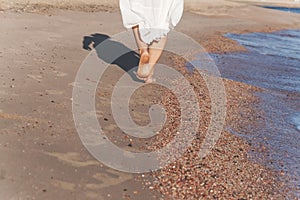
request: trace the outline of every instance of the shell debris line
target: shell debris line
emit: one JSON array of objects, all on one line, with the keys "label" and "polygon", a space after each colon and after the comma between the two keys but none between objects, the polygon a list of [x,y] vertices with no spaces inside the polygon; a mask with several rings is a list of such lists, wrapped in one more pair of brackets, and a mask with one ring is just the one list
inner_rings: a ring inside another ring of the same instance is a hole
[{"label": "shell debris line", "polygon": [[[224,129],[219,139],[208,155],[202,159],[197,156],[199,152],[211,120],[211,101],[209,93],[204,80],[199,73],[189,73],[183,68],[177,68],[192,85],[198,99],[200,110],[200,121],[199,128],[191,144],[182,156],[174,162],[172,162],[158,171],[150,173],[154,180],[153,182],[145,181],[145,186],[152,190],[160,192],[163,199],[270,199],[283,199],[289,196],[284,181],[279,181],[279,178],[283,178],[281,174],[259,164],[248,158],[249,151],[253,151],[253,147],[246,141],[230,133]],[[248,117],[250,118],[252,105],[256,100],[251,93],[258,89],[251,86],[224,79],[224,85],[226,89],[227,103],[226,123],[224,127],[234,124],[246,125]],[[153,151],[158,150],[165,146],[173,140],[176,135],[181,134],[178,130],[180,122],[180,106],[173,92],[167,91],[163,97],[161,103],[165,108],[167,115],[167,119],[165,125],[156,137],[151,138],[148,148],[149,151]],[[174,147],[174,152],[163,153],[160,158],[164,162],[172,157],[172,154],[176,152],[180,147]],[[176,80],[172,80],[177,91],[186,91],[187,88],[183,88],[181,79]],[[245,111],[250,116],[244,118],[237,117],[240,111]],[[184,61],[180,59],[173,58],[178,66],[182,66]],[[186,101],[189,102],[189,96],[186,96]],[[182,143],[188,141],[188,139],[183,139]]]}]

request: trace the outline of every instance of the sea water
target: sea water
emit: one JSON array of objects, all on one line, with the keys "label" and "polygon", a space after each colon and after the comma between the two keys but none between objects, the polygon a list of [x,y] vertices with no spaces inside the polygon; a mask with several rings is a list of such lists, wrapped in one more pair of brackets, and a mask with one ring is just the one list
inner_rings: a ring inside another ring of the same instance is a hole
[{"label": "sea water", "polygon": [[244,130],[237,132],[229,127],[233,133],[242,136],[254,143],[263,143],[267,148],[267,155],[257,155],[262,157],[261,161],[270,166],[276,169],[285,171],[290,177],[290,182],[296,189],[296,195],[300,198],[300,192],[299,188],[300,184],[300,30],[285,30],[272,33],[226,34],[226,36],[236,41],[240,44],[247,48],[247,52],[220,54],[211,54],[220,72],[222,77],[233,80],[246,83],[263,89],[263,91],[254,94],[261,100],[256,107],[263,112],[262,126],[244,127]]},{"label": "sea water", "polygon": [[272,9],[276,9],[277,10],[289,12],[300,13],[300,8],[292,8],[284,7],[270,6],[264,6],[264,8]]}]

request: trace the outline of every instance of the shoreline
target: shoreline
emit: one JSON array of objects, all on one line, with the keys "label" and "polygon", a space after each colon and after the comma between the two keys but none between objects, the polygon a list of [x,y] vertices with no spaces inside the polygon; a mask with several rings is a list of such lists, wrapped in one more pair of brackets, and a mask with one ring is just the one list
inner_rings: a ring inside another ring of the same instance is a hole
[{"label": "shoreline", "polygon": [[[98,165],[82,146],[74,129],[70,106],[71,90],[77,68],[88,53],[80,45],[83,36],[102,31],[109,36],[124,30],[121,24],[119,14],[117,10],[109,12],[110,7],[104,8],[103,12],[84,13],[86,12],[33,8],[33,14],[29,5],[27,12],[2,11],[0,14],[2,26],[7,28],[0,36],[4,42],[0,45],[1,58],[4,62],[1,75],[6,78],[1,82],[3,89],[1,96],[3,103],[0,118],[5,121],[5,134],[0,134],[2,143],[0,149],[7,153],[4,160],[8,162],[1,167],[5,170],[4,176],[0,174],[9,189],[2,194],[13,191],[15,187],[8,181],[12,179],[19,183],[28,179],[31,184],[35,185],[38,189],[22,186],[19,195],[28,195],[50,199],[58,196],[77,197],[92,199],[106,199],[108,194],[112,199],[117,197],[142,199],[156,189],[155,195],[179,195],[192,195],[196,191],[208,198],[213,198],[213,195],[221,195],[231,198],[247,198],[284,197],[286,191],[278,191],[284,187],[284,182],[277,183],[277,178],[284,178],[283,174],[275,172],[249,160],[246,152],[252,148],[242,139],[231,134],[226,131],[210,155],[205,159],[204,163],[197,163],[203,167],[193,171],[192,175],[202,177],[201,187],[195,190],[186,189],[186,193],[171,193],[173,186],[177,192],[182,188],[166,182],[157,174],[159,182],[146,184],[142,187],[133,179],[144,179],[140,176],[133,176],[123,173],[118,173]],[[216,15],[214,8],[210,8],[211,14],[198,9],[185,13],[182,21],[176,29],[192,37],[210,52],[222,53],[246,50],[231,40],[224,37],[224,33],[237,33],[263,31],[267,32],[292,27],[300,27],[299,16],[284,14],[280,16],[265,17],[269,14],[278,12],[241,4],[238,8],[222,6],[215,10],[223,12]],[[227,123],[233,123],[242,122],[243,118],[238,114],[244,109],[248,112],[256,101],[252,93],[258,88],[225,79],[226,88],[229,95],[228,114]],[[17,154],[20,158],[16,162],[27,167],[26,175],[19,180],[15,174],[23,174],[22,170],[12,161]],[[118,132],[114,126],[104,120],[100,120],[112,134]],[[114,79],[122,70],[111,70],[108,74],[108,79]],[[167,168],[164,172],[169,181],[176,180],[171,171]],[[258,19],[254,16],[246,16],[252,12],[258,12],[266,18]],[[22,149],[33,153],[31,157],[22,156]],[[100,97],[99,104],[109,106]],[[100,113],[101,117],[106,117],[110,123],[111,117]],[[179,173],[179,175],[188,175],[186,170]],[[84,30],[78,30],[78,23],[82,26]],[[168,57],[163,57],[162,61],[168,62]],[[27,176],[27,173],[35,174],[35,177]],[[18,38],[19,34],[24,35],[24,39]],[[174,169],[179,170],[181,165],[177,165]],[[103,186],[103,179],[109,186]],[[35,167],[36,162],[40,163],[40,167]],[[27,163],[25,159],[29,159],[33,163]],[[128,138],[123,145],[127,147]],[[19,139],[25,143],[20,145]],[[185,183],[193,183],[190,179]],[[111,87],[109,80],[107,88]],[[165,188],[160,188],[160,182]],[[117,22],[112,25],[111,20]],[[276,21],[279,17],[284,19]],[[37,144],[32,143],[33,138]],[[43,174],[36,171],[42,170]],[[242,179],[244,185],[240,185]],[[58,173],[63,170],[64,174]],[[235,188],[236,183],[239,188]]]},{"label": "shoreline", "polygon": [[287,1],[289,2],[283,1],[271,1],[273,0],[267,1],[258,1],[252,0],[254,1],[240,0],[232,0],[235,2],[240,3],[244,3],[253,5],[262,6],[276,6],[280,7],[295,8],[300,8],[300,2],[295,0],[293,1]]},{"label": "shoreline", "polygon": [[[300,15],[296,13],[290,13],[259,7],[262,6],[278,6],[276,5],[285,6],[292,5],[300,8],[300,2],[291,1],[287,2],[279,0],[275,2],[271,0],[258,3],[260,1],[242,0],[235,0],[229,1],[219,0],[215,0],[208,2],[204,0],[186,0],[184,12],[187,15],[191,15],[195,14],[194,22],[187,22],[188,24],[199,23],[204,19],[197,20],[198,16],[223,20],[224,18],[228,19],[227,25],[230,27],[223,27],[221,23],[216,23],[217,20],[213,21],[217,24],[218,31],[210,30],[207,31],[202,29],[212,29],[205,26],[201,26],[194,31],[186,31],[186,27],[192,28],[182,22],[174,29],[189,35],[203,46],[209,53],[220,53],[245,51],[246,49],[232,40],[225,37],[224,35],[228,33],[236,33],[238,34],[256,32],[272,32],[291,29],[300,29]],[[5,0],[0,1],[0,11],[5,12],[35,13],[45,15],[51,15],[64,10],[68,12],[73,12],[95,13],[99,12],[118,13],[119,11],[118,1],[104,1],[100,3],[94,0],[90,0],[83,2],[82,0],[72,1],[66,0],[57,2],[46,0],[42,0],[43,3],[36,3],[42,1],[38,0],[31,1],[26,4],[22,4],[20,0],[15,0],[9,3]],[[254,12],[258,16],[252,16]],[[198,32],[197,30],[200,30],[204,32]],[[259,17],[260,15],[265,17]],[[192,34],[197,33],[198,35]]]},{"label": "shoreline", "polygon": [[[21,0],[0,0],[0,10],[5,10],[23,8],[29,7],[53,9],[54,8],[71,10],[91,12],[100,11],[106,11],[111,12],[119,9],[119,0],[103,0],[100,2],[96,0],[61,0],[30,0],[25,3]],[[185,11],[190,11],[198,8],[210,6],[211,7],[229,6],[238,7],[243,5],[264,6],[268,5],[269,6],[273,6],[294,7],[292,8],[300,7],[300,2],[295,0],[283,1],[285,0],[266,0],[262,1],[254,0],[213,0],[209,1],[203,0],[185,0]]]}]

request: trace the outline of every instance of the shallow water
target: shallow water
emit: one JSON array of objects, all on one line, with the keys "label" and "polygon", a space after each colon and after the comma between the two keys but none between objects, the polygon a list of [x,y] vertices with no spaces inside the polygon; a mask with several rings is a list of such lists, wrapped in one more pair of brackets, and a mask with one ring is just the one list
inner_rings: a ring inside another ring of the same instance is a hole
[{"label": "shallow water", "polygon": [[283,11],[296,13],[300,13],[300,8],[293,8],[283,7],[269,6],[264,6],[264,8],[266,8],[278,10]]},{"label": "shallow water", "polygon": [[261,100],[258,106],[264,113],[263,127],[246,127],[238,133],[232,130],[232,134],[237,134],[252,142],[258,144],[262,143],[267,147],[268,151],[267,155],[260,155],[256,153],[257,158],[261,157],[260,161],[267,165],[279,170],[283,170],[290,175],[290,183],[297,187],[296,195],[300,197],[300,132],[300,30],[286,30],[273,33],[226,34],[226,36],[236,41],[247,48],[249,52],[224,54],[214,54],[212,55],[223,77],[256,86],[265,90],[256,94]]}]

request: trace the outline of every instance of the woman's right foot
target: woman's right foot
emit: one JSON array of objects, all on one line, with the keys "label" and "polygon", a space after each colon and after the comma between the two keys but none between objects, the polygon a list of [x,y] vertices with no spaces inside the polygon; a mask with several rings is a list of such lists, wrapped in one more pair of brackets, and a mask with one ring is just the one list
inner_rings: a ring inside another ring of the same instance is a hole
[{"label": "woman's right foot", "polygon": [[152,83],[156,82],[156,79],[152,77],[148,77],[145,81],[145,83]]},{"label": "woman's right foot", "polygon": [[152,83],[156,82],[156,80],[153,76],[153,69],[151,69],[151,71],[148,77],[144,80],[146,84],[147,83]]}]

